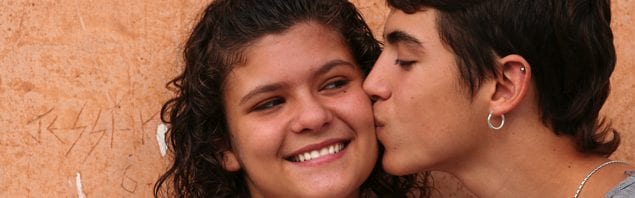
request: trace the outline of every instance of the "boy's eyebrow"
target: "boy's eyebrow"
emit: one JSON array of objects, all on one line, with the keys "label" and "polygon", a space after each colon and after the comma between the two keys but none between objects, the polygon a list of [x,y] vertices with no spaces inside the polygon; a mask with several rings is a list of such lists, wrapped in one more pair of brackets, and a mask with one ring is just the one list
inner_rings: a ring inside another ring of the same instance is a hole
[{"label": "boy's eyebrow", "polygon": [[399,30],[395,30],[385,35],[385,37],[388,43],[393,44],[403,43],[407,45],[418,47],[423,47],[422,42],[417,39],[413,36],[409,34]]}]

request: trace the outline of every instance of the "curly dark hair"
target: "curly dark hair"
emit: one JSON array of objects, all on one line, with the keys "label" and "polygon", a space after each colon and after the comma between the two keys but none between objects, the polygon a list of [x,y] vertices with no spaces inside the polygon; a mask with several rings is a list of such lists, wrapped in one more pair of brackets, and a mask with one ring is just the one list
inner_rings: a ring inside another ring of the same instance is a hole
[{"label": "curly dark hair", "polygon": [[610,0],[386,0],[390,6],[408,13],[413,13],[425,8],[433,8],[439,11],[436,21],[440,36],[445,44],[454,52],[460,71],[462,83],[473,95],[475,90],[484,79],[495,75],[495,57],[516,54],[523,56],[531,66],[533,82],[536,87],[538,103],[543,122],[558,135],[566,135],[574,138],[577,149],[581,152],[600,155],[609,157],[620,145],[620,135],[611,125],[598,115],[610,92],[610,77],[615,67],[616,59],[613,35],[610,25],[611,17]]},{"label": "curly dark hair", "polygon": [[[353,4],[345,0],[216,0],[207,7],[187,40],[184,51],[185,67],[181,74],[167,84],[168,88],[176,92],[177,96],[166,102],[161,109],[161,120],[169,125],[168,138],[170,151],[174,158],[168,170],[159,178],[154,187],[154,196],[164,195],[179,197],[250,197],[244,178],[244,171],[228,172],[223,167],[223,152],[228,151],[231,147],[222,98],[225,79],[233,66],[244,61],[243,52],[247,47],[266,35],[283,33],[296,24],[309,21],[318,23],[339,33],[350,49],[357,63],[365,73],[369,71],[381,52],[381,47]],[[424,173],[399,177],[387,174],[381,168],[381,160],[378,160],[370,176],[360,187],[360,192],[363,197],[381,196],[402,197],[409,195],[424,197],[429,195],[428,183],[429,173]],[[379,154],[383,154],[383,149],[380,145]]]}]

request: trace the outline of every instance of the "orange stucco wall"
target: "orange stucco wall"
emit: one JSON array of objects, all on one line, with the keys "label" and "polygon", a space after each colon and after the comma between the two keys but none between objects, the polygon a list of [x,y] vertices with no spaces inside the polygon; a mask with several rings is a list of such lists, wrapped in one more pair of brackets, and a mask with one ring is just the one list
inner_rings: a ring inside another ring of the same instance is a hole
[{"label": "orange stucco wall", "polygon": [[[163,85],[174,75],[181,64],[180,55],[182,43],[195,17],[206,3],[192,0],[138,1],[117,0],[107,1],[49,0],[0,0],[0,197],[75,197],[82,193],[87,196],[150,197],[154,180],[167,165],[167,159],[161,156],[156,138],[160,106],[171,94]],[[613,23],[618,51],[618,66],[613,77],[613,91],[603,112],[623,134],[623,145],[613,157],[634,162],[635,124],[635,100],[632,95],[635,90],[634,67],[635,41],[631,39],[635,30],[633,22],[635,2],[627,0],[613,0]],[[387,12],[383,0],[353,0],[362,11],[376,33],[381,32],[381,24]],[[438,197],[465,197],[470,195],[448,175],[437,174]]]}]

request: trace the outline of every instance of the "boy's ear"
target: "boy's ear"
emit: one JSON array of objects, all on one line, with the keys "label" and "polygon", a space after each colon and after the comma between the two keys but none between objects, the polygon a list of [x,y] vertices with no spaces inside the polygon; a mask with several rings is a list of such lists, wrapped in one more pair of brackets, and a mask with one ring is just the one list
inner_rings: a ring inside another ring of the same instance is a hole
[{"label": "boy's ear", "polygon": [[490,105],[490,111],[495,115],[499,115],[504,114],[514,109],[523,99],[528,91],[531,81],[531,68],[527,61],[520,55],[513,54],[501,58],[497,60],[499,71],[503,72],[499,74],[496,79],[496,89],[491,98]]},{"label": "boy's ear", "polygon": [[234,153],[233,151],[229,150],[223,152],[223,160],[222,164],[224,169],[230,172],[234,172],[239,171],[241,167],[237,157]]}]

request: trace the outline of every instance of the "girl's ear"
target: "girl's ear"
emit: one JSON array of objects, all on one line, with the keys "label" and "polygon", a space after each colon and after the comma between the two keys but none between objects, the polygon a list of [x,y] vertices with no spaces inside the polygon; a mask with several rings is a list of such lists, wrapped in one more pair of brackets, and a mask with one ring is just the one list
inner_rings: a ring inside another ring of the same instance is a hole
[{"label": "girl's ear", "polygon": [[504,114],[514,109],[523,99],[528,91],[531,81],[531,68],[527,61],[521,56],[514,54],[498,59],[498,63],[502,74],[497,76],[496,83],[496,89],[490,100],[490,111],[495,115],[499,115]]},{"label": "girl's ear", "polygon": [[224,169],[230,172],[235,172],[240,170],[240,164],[237,157],[234,153],[234,152],[229,150],[224,152],[223,153],[223,160],[222,164]]}]

